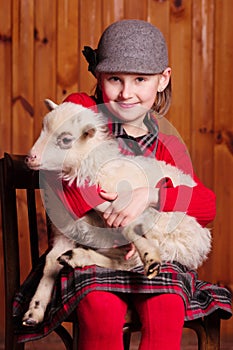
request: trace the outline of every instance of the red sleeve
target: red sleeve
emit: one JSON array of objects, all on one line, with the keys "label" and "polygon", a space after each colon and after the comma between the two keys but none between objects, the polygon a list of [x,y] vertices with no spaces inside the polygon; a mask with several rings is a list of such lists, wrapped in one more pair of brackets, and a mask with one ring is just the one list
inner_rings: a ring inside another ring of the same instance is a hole
[{"label": "red sleeve", "polygon": [[62,190],[57,189],[57,194],[64,205],[74,217],[79,218],[83,217],[87,212],[94,208],[105,201],[99,196],[100,189],[98,186],[93,185],[89,187],[88,182],[85,186],[78,188],[74,181],[70,186],[66,181],[62,181]]},{"label": "red sleeve", "polygon": [[186,173],[191,175],[197,184],[195,187],[191,188],[182,185],[174,188],[170,180],[166,181],[160,189],[160,211],[182,211],[196,218],[199,223],[203,226],[205,226],[214,219],[216,212],[216,200],[215,195],[211,190],[204,186],[195,174],[194,175],[192,164],[185,146],[177,137],[160,134],[157,152],[157,159],[162,160],[177,167]]},{"label": "red sleeve", "polygon": [[73,217],[75,219],[83,217],[87,212],[95,207],[100,204],[105,200],[100,197],[99,193],[101,189],[97,186],[93,185],[91,186],[87,183],[81,187],[77,187],[75,181],[71,184],[61,179],[58,173],[51,171],[42,173],[44,174],[44,178],[47,183],[57,196],[69,212]]}]

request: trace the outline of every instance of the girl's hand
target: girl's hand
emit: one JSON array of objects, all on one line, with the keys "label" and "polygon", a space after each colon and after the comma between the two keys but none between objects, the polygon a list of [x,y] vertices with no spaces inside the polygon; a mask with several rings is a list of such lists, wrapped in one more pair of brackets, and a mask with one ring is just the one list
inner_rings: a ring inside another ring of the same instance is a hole
[{"label": "girl's hand", "polygon": [[127,191],[119,193],[110,193],[100,192],[101,197],[107,201],[111,202],[105,210],[103,214],[103,218],[106,222],[107,226],[116,228],[118,227],[122,227],[127,225],[143,213],[144,210],[150,206],[155,207],[158,205],[159,193],[159,189],[155,188],[149,188],[141,187],[143,188],[138,188],[131,191]]}]

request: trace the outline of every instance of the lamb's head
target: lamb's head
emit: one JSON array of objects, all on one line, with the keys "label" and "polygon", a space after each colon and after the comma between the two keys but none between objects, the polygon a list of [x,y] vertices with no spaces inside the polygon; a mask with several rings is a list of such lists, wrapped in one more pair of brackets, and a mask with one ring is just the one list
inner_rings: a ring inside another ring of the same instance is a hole
[{"label": "lamb's head", "polygon": [[57,171],[65,175],[72,176],[78,169],[81,161],[99,144],[108,138],[106,123],[103,117],[91,110],[80,105],[69,102],[62,103],[60,106],[49,100],[45,101],[50,110],[48,114],[44,117],[42,130],[40,135],[25,160],[29,168],[39,170],[48,170]]}]

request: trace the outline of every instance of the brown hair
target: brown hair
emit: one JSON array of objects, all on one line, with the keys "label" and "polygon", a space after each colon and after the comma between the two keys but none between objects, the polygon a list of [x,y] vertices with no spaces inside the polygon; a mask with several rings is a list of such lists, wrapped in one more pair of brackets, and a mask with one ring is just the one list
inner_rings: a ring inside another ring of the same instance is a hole
[{"label": "brown hair", "polygon": [[157,92],[156,98],[152,107],[152,110],[155,112],[156,116],[161,117],[165,115],[168,112],[171,102],[172,89],[171,88],[171,77],[167,86],[163,91],[159,92]]}]

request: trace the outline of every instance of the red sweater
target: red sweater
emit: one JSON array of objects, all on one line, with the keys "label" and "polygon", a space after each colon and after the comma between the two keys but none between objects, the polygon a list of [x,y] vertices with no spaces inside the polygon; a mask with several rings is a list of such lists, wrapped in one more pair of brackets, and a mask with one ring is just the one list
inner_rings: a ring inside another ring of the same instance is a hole
[{"label": "red sweater", "polygon": [[[163,160],[167,163],[174,165],[185,172],[191,174],[197,184],[194,188],[183,186],[173,187],[172,182],[168,179],[160,185],[160,211],[180,211],[185,212],[189,215],[194,216],[201,225],[205,226],[214,219],[216,211],[215,200],[215,194],[209,189],[204,186],[194,173],[190,159],[185,146],[177,137],[170,135],[159,133],[156,155],[156,160]],[[100,189],[95,186],[86,186],[82,188],[77,188],[74,182],[71,186],[63,180],[63,192],[57,190],[57,193],[66,206],[74,216],[81,217],[91,209],[104,201],[99,195]],[[70,102],[77,103],[89,108],[95,109],[95,102],[86,93],[77,93],[69,95],[64,102]]]}]

